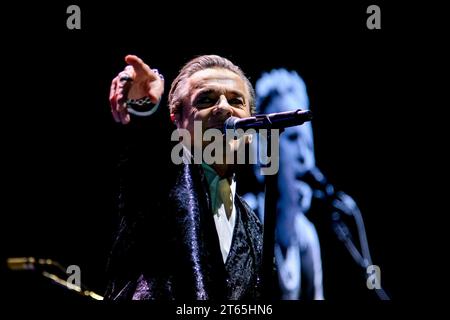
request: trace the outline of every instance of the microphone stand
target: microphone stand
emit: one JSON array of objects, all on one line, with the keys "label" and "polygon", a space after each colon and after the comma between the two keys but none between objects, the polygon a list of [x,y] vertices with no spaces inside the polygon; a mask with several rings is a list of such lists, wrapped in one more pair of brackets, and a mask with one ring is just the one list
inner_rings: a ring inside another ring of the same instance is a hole
[{"label": "microphone stand", "polygon": [[[263,238],[262,267],[262,298],[266,300],[272,300],[274,296],[274,285],[273,280],[276,275],[274,268],[274,255],[275,233],[278,193],[278,173],[265,176],[265,183],[264,227]],[[286,127],[300,125],[312,119],[312,112],[298,109],[294,111],[284,112],[276,114],[263,114],[257,115],[246,120],[241,120],[237,118],[233,117],[228,118],[224,125],[224,129],[248,129],[252,128],[257,130],[262,129],[267,129],[267,147],[266,154],[272,154],[271,145],[271,129],[278,129],[280,136]],[[236,124],[240,121],[240,125]],[[276,148],[279,148],[278,143]]]},{"label": "microphone stand", "polygon": [[[273,279],[275,275],[274,265],[275,267],[274,254],[275,233],[278,192],[278,173],[271,175],[267,175],[265,178],[265,193],[264,216],[263,246],[262,261],[262,296],[264,300],[273,300],[275,291]],[[268,127],[267,142],[267,147],[266,154],[272,154],[271,145],[271,131]],[[281,134],[285,129],[279,129]],[[275,147],[279,148],[279,144]]]},{"label": "microphone stand", "polygon": [[[332,214],[333,226],[333,230],[339,240],[343,242],[353,259],[364,271],[366,274],[368,266],[373,265],[368,245],[368,243],[363,220],[361,213],[358,208],[354,208],[348,213],[355,219],[362,253],[360,253],[352,240],[349,228],[341,218],[341,214],[336,211]],[[381,286],[381,283],[379,288],[375,288],[375,292],[380,300],[390,300],[390,298]]]},{"label": "microphone stand", "polygon": [[[325,203],[327,207],[326,211],[331,210],[332,229],[336,236],[344,245],[357,265],[363,269],[366,274],[368,271],[368,267],[373,265],[371,257],[364,223],[362,215],[356,203],[348,196],[344,192],[338,191],[329,183],[317,167],[310,170],[305,182],[309,184],[315,191],[314,197]],[[342,214],[353,217],[355,222],[359,240],[361,252],[357,248],[352,239],[351,233],[346,223],[341,219]],[[375,292],[381,300],[391,300],[380,284],[379,288],[375,288]]]}]

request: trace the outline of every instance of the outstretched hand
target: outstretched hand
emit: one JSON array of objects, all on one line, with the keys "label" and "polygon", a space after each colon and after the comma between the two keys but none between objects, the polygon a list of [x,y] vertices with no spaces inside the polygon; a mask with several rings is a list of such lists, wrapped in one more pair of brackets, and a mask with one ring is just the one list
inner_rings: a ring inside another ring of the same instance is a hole
[{"label": "outstretched hand", "polygon": [[152,103],[158,103],[161,98],[164,91],[164,81],[155,68],[153,70],[138,57],[134,55],[126,55],[125,60],[128,65],[112,80],[109,97],[111,110],[114,120],[123,124],[128,124],[130,121],[130,116],[127,109],[126,103],[127,99],[139,99],[145,97],[149,97]]}]

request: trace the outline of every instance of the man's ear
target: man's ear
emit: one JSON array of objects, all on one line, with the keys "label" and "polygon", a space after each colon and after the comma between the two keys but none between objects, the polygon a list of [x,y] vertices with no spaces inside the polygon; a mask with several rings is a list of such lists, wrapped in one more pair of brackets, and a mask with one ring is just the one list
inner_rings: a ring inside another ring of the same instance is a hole
[{"label": "man's ear", "polygon": [[171,113],[170,116],[171,120],[177,127],[178,128],[180,127],[181,121],[181,112],[179,111],[177,112]]},{"label": "man's ear", "polygon": [[170,118],[173,124],[174,123],[178,129],[181,122],[181,118],[182,112],[181,104],[178,100],[171,108]]}]

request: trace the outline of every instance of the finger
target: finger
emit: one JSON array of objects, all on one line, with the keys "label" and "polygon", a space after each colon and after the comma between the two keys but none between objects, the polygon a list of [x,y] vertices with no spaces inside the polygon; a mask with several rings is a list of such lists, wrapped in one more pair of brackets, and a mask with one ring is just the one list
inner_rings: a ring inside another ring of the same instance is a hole
[{"label": "finger", "polygon": [[134,66],[128,65],[127,65],[124,70],[124,72],[128,73],[132,79],[135,79],[136,75],[136,73],[133,67]]},{"label": "finger", "polygon": [[125,57],[125,61],[134,68],[135,72],[136,72],[136,76],[139,76],[140,74],[144,74],[148,76],[149,80],[153,80],[157,79],[157,75],[153,72],[149,66],[143,62],[143,60],[138,57],[134,55],[128,55]]},{"label": "finger", "polygon": [[119,81],[118,83],[123,86],[124,84],[128,82],[132,82],[134,79],[132,75],[124,69],[124,71],[120,72],[118,75]]},{"label": "finger", "polygon": [[112,115],[114,119],[115,122],[118,123],[120,122],[120,117],[117,112],[116,110],[112,109],[111,108]]},{"label": "finger", "polygon": [[[118,113],[120,110],[120,106],[123,102],[123,86],[125,82],[123,81],[118,80],[117,83],[115,93],[115,97],[114,99],[116,103],[115,105],[115,109]],[[120,75],[119,73],[118,79],[120,79]]]},{"label": "finger", "polygon": [[122,71],[118,74],[119,82],[122,86],[128,82],[128,83],[133,82],[133,81],[135,78],[135,72],[133,67],[129,65],[125,67],[123,71]]},{"label": "finger", "polygon": [[114,78],[111,84],[110,91],[109,100],[110,102],[110,106],[113,113],[116,112],[117,108],[117,87],[118,77]]},{"label": "finger", "polygon": [[125,123],[123,124],[128,124],[130,121],[130,116],[128,112],[127,112],[124,118]]},{"label": "finger", "polygon": [[[130,88],[132,84],[132,76],[130,75],[135,72],[132,72],[128,67],[128,71],[124,71],[120,73],[119,74],[119,80],[121,76],[127,79],[131,79],[131,80],[125,80],[119,81],[117,87],[116,91],[117,95],[116,109],[119,113],[120,112],[126,108],[126,101],[128,97],[128,93]],[[127,68],[124,69],[127,70]]]},{"label": "finger", "polygon": [[120,120],[121,123],[124,124],[128,124],[130,121],[130,117],[126,109],[118,113]]},{"label": "finger", "polygon": [[126,95],[124,95],[123,90],[123,88],[118,89],[117,102],[116,110],[117,112],[121,112],[126,109]]},{"label": "finger", "polygon": [[110,88],[109,99],[110,103],[112,103],[114,99],[116,87],[116,83],[117,77],[116,77],[112,80]]},{"label": "finger", "polygon": [[117,123],[120,122],[120,116],[118,115],[117,108],[117,103],[118,81],[119,81],[118,77],[117,77],[113,79],[111,86],[109,99],[110,101],[111,111],[114,119]]},{"label": "finger", "polygon": [[120,121],[123,125],[124,123],[124,114],[121,112],[118,113],[120,120]]}]

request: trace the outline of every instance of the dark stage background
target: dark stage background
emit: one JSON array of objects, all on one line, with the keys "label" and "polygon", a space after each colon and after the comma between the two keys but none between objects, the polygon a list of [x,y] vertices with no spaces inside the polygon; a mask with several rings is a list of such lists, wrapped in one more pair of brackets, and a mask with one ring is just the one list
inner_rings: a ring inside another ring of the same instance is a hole
[{"label": "dark stage background", "polygon": [[[312,112],[317,164],[335,186],[353,196],[363,213],[373,260],[381,269],[383,286],[394,300],[414,293],[407,289],[408,280],[403,276],[408,262],[406,255],[408,220],[417,209],[412,199],[419,196],[411,186],[410,155],[407,151],[413,144],[406,133],[410,124],[404,113],[412,108],[403,98],[408,89],[402,87],[403,81],[410,76],[408,48],[411,35],[401,23],[394,23],[404,12],[381,3],[382,30],[366,29],[366,7],[373,3],[345,4],[318,3],[314,5],[252,2],[244,11],[242,3],[227,3],[217,6],[201,2],[190,4],[167,4],[153,8],[149,1],[145,6],[128,1],[124,4],[99,3],[95,6],[85,1],[77,1],[82,13],[82,30],[66,29],[66,8],[70,3],[39,3],[11,10],[16,17],[5,37],[3,67],[6,71],[8,88],[2,122],[3,140],[3,213],[2,270],[10,297],[14,299],[75,297],[31,272],[7,272],[5,262],[7,256],[31,256],[51,258],[65,265],[79,264],[83,284],[102,295],[106,282],[104,272],[115,223],[114,191],[116,187],[114,172],[117,149],[116,127],[110,116],[108,100],[110,81],[125,65],[123,59],[126,54],[138,54],[152,67],[157,67],[166,77],[166,93],[179,68],[193,56],[210,53],[223,55],[242,67],[253,83],[264,70],[280,66],[296,70],[306,82]],[[367,290],[364,279],[342,246],[335,253],[342,263],[324,277],[339,277],[340,286],[325,288],[326,299],[335,300],[376,300],[376,294]],[[149,137],[149,146],[158,158],[158,137]],[[163,178],[155,176],[155,184]]]}]

